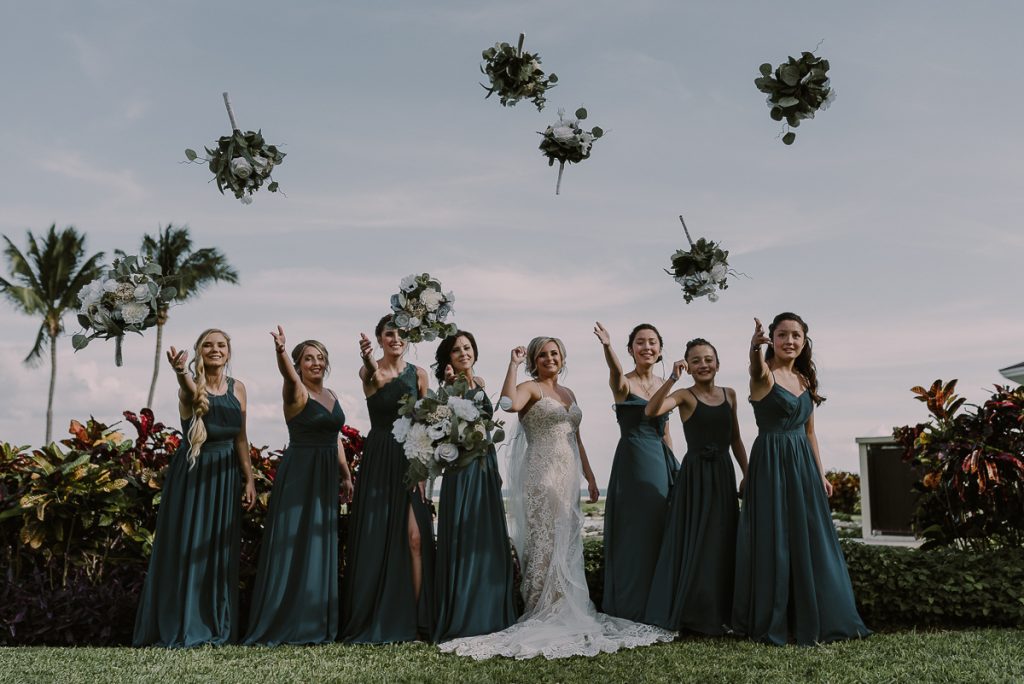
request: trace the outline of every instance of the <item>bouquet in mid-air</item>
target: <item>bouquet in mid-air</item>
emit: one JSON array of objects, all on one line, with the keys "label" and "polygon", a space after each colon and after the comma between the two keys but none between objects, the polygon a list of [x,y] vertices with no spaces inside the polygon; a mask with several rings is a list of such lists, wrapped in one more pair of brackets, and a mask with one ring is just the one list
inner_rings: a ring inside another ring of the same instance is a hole
[{"label": "bouquet in mid-air", "polygon": [[539,132],[543,137],[539,148],[547,158],[551,167],[557,160],[560,164],[555,195],[560,194],[560,185],[565,163],[578,163],[590,157],[593,142],[604,135],[604,130],[596,125],[589,132],[583,129],[579,122],[587,118],[587,109],[579,108],[575,113],[575,118],[566,118],[564,110],[558,110],[558,121],[548,126],[543,132]]},{"label": "bouquet in mid-air", "polygon": [[531,99],[538,111],[543,109],[545,102],[545,92],[556,84],[558,79],[554,73],[548,74],[545,79],[545,73],[541,68],[541,60],[540,55],[523,51],[524,36],[521,32],[517,47],[513,48],[509,43],[501,42],[483,51],[482,56],[484,61],[480,68],[481,72],[488,77],[491,85],[480,84],[487,92],[486,98],[497,93],[502,106],[513,106],[522,99]]},{"label": "bouquet in mid-air", "polygon": [[398,418],[393,425],[392,434],[403,447],[409,465],[406,480],[410,485],[441,474],[451,468],[460,468],[487,453],[490,447],[504,439],[503,421],[494,420],[484,392],[478,388],[470,389],[465,379],[460,379],[450,385],[445,385],[421,398],[408,393],[401,401]]},{"label": "bouquet in mid-air", "polygon": [[72,344],[76,351],[85,348],[92,339],[116,339],[115,362],[119,367],[122,363],[121,343],[126,332],[139,333],[157,323],[159,311],[168,306],[177,293],[175,288],[167,285],[159,264],[151,261],[141,260],[136,256],[126,256],[114,261],[111,268],[82,288],[78,295],[81,304],[78,314],[78,320],[87,333],[72,336]]},{"label": "bouquet in mid-air", "polygon": [[[816,111],[827,110],[836,97],[835,90],[831,87],[828,71],[830,67],[828,60],[816,56],[811,52],[803,52],[799,59],[791,57],[773,70],[771,63],[764,63],[759,66],[760,76],[753,81],[760,91],[767,94],[766,100],[773,120],[786,122],[786,128],[797,128],[802,120],[814,118]],[[790,145],[795,141],[796,133],[788,129],[782,137],[783,144]]]},{"label": "bouquet in mid-air", "polygon": [[390,302],[393,313],[392,323],[403,337],[414,343],[442,338],[455,333],[458,329],[455,323],[446,322],[453,310],[454,296],[452,292],[443,292],[440,281],[426,273],[409,275],[402,279],[399,292],[391,296]]},{"label": "bouquet in mid-air", "polygon": [[690,250],[676,250],[671,259],[672,268],[665,270],[682,288],[685,301],[690,304],[695,298],[706,296],[712,303],[719,299],[718,291],[728,289],[728,276],[737,274],[728,267],[728,251],[720,249],[719,244],[701,237],[695,243],[691,238],[683,218],[679,216],[690,246]]}]

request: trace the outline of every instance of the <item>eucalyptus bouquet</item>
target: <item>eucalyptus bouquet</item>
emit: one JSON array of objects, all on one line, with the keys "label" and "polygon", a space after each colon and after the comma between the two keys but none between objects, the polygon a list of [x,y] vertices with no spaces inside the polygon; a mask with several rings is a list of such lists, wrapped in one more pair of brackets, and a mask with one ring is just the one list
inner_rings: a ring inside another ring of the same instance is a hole
[{"label": "eucalyptus bouquet", "polygon": [[116,339],[115,362],[118,367],[122,365],[121,346],[125,332],[139,333],[157,323],[158,311],[169,306],[176,293],[176,288],[165,285],[161,267],[156,262],[141,260],[133,255],[114,260],[111,268],[81,289],[78,295],[81,305],[77,319],[87,334],[76,334],[71,338],[75,351],[85,348],[92,339]]},{"label": "eucalyptus bouquet", "polygon": [[482,56],[484,61],[479,70],[490,79],[490,86],[480,84],[487,92],[485,99],[497,93],[503,106],[513,106],[522,99],[531,99],[539,111],[543,109],[545,102],[545,92],[556,84],[558,79],[554,72],[545,77],[545,73],[540,67],[541,60],[539,55],[523,51],[524,34],[520,33],[517,49],[512,47],[509,43],[501,42],[483,51]]},{"label": "eucalyptus bouquet", "polygon": [[[758,89],[766,94],[771,118],[776,121],[786,121],[787,127],[796,128],[803,119],[813,119],[817,111],[827,109],[837,96],[828,77],[829,61],[808,52],[803,52],[798,60],[792,57],[773,70],[770,63],[761,64],[759,68],[761,76],[753,81]],[[787,145],[792,145],[797,134],[790,130],[784,134],[782,140]]]},{"label": "eucalyptus bouquet", "polygon": [[390,301],[393,314],[393,324],[403,337],[414,343],[425,340],[430,341],[455,333],[458,328],[454,323],[447,323],[446,320],[453,310],[454,296],[452,292],[442,293],[441,282],[426,273],[408,275],[401,280],[399,293],[392,295]]},{"label": "eucalyptus bouquet", "polygon": [[690,246],[690,250],[676,250],[671,259],[672,268],[666,271],[682,288],[685,301],[690,304],[694,298],[705,296],[713,303],[719,299],[718,290],[728,289],[727,276],[737,274],[728,267],[728,251],[722,250],[717,243],[701,238],[694,242],[690,236],[683,217],[679,216]]},{"label": "eucalyptus bouquet", "polygon": [[559,120],[546,128],[544,132],[539,132],[543,137],[539,148],[548,159],[550,167],[557,161],[560,165],[556,187],[556,195],[560,194],[560,185],[565,163],[577,163],[590,157],[593,141],[605,135],[603,129],[595,125],[591,131],[584,131],[579,122],[587,118],[587,109],[581,108],[575,111],[575,118],[566,120],[563,109],[558,110]]},{"label": "eucalyptus bouquet", "polygon": [[465,379],[459,379],[453,384],[440,387],[437,391],[428,390],[426,397],[418,398],[410,394],[405,395],[400,402],[399,417],[393,424],[392,434],[403,447],[409,466],[405,480],[410,486],[431,477],[435,477],[450,469],[461,468],[487,453],[490,447],[504,439],[503,421],[495,420],[483,389],[470,389]]},{"label": "eucalyptus bouquet", "polygon": [[192,149],[185,149],[187,161],[197,163],[207,163],[219,190],[223,194],[227,188],[244,204],[251,204],[253,200],[251,195],[262,186],[264,182],[270,180],[267,189],[272,192],[277,192],[279,188],[278,182],[271,180],[271,174],[274,167],[282,163],[285,156],[275,145],[267,144],[260,130],[241,132],[236,125],[228,94],[224,92],[223,96],[233,130],[230,135],[220,137],[214,148],[204,147],[207,156],[202,158]]}]

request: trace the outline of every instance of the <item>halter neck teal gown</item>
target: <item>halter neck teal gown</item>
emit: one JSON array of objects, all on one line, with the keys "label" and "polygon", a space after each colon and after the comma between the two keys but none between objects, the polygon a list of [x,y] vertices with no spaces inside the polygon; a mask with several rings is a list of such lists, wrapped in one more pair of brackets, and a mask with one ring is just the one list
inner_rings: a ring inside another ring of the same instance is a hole
[{"label": "halter neck teal gown", "polygon": [[664,529],[669,492],[678,467],[677,459],[663,440],[669,416],[649,417],[644,414],[648,401],[630,392],[624,402],[615,405],[620,437],[615,453],[606,495],[604,529],[604,587],[601,609],[605,614],[637,621],[642,621]]},{"label": "halter neck teal gown", "polygon": [[[416,367],[408,363],[400,374],[366,400],[372,428],[367,436],[353,503],[342,588],[342,640],[353,643],[384,643],[414,641],[419,634],[428,637],[432,634],[435,616],[434,599],[434,545],[430,505],[404,483],[408,463],[401,445],[394,438],[391,431],[398,414],[399,402],[405,394],[417,395]],[[411,505],[420,532],[422,568],[421,592],[418,602],[413,591],[411,556],[408,541],[408,514]]]},{"label": "halter neck teal gown", "polygon": [[729,452],[733,437],[732,410],[723,387],[723,403],[712,406],[697,400],[694,412],[683,424],[687,450],[673,488],[662,545],[646,607],[645,622],[673,630],[689,630],[714,636],[725,633],[731,620],[735,563],[735,540],[739,511],[736,495],[736,480]]},{"label": "halter neck teal gown", "polygon": [[845,562],[831,518],[828,501],[805,429],[814,407],[808,390],[797,397],[776,382],[764,398],[752,403],[759,430],[751,454],[737,538],[734,604],[731,627],[752,639],[782,645],[793,639],[799,644],[808,645],[870,635],[859,615]]},{"label": "halter neck teal gown", "polygon": [[203,418],[208,434],[192,469],[188,461],[189,444],[187,437],[193,418],[182,419],[183,440],[170,462],[163,486],[154,542],[134,628],[133,646],[191,647],[203,644],[223,644],[236,641],[240,632],[238,621],[238,586],[239,582],[241,479],[234,443],[242,424],[241,406],[234,394],[234,379],[228,377],[225,395],[209,395],[209,411]]},{"label": "halter neck teal gown", "polygon": [[[487,454],[456,470],[451,470],[443,476],[439,505],[439,520],[437,537],[436,582],[438,617],[433,636],[435,642],[501,631],[514,623],[517,617],[515,608],[512,559],[495,448],[491,446]],[[494,411],[489,399],[485,398],[485,411],[490,414]]]},{"label": "halter neck teal gown", "polygon": [[289,441],[275,475],[259,556],[246,644],[310,644],[336,641],[339,616],[338,559],[339,472],[338,437],[346,419],[337,398],[331,410],[309,397],[302,410],[288,421]]}]

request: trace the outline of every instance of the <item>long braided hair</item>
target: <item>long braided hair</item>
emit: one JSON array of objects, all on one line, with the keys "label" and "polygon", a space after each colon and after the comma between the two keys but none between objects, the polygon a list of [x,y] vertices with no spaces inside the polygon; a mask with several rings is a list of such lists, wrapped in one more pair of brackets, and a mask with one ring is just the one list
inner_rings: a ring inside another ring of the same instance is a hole
[{"label": "long braided hair", "polygon": [[[818,383],[816,367],[812,357],[812,340],[807,334],[809,328],[806,322],[797,314],[790,312],[784,312],[777,315],[769,326],[769,338],[773,337],[774,331],[778,325],[784,321],[792,321],[800,325],[804,335],[805,344],[794,363],[794,367],[807,383],[807,388],[815,405],[821,405],[827,398],[818,393]],[[769,360],[775,356],[773,346],[769,345],[765,354],[765,361]]]},{"label": "long braided hair", "polygon": [[194,358],[189,364],[193,369],[193,378],[196,388],[192,404],[192,421],[188,433],[188,439],[190,447],[188,454],[189,468],[194,467],[201,449],[208,436],[207,429],[203,418],[209,411],[210,404],[208,394],[203,357],[201,351],[204,343],[209,335],[217,333],[223,336],[227,342],[229,358],[231,353],[231,339],[224,331],[211,327],[200,334],[194,346]]}]

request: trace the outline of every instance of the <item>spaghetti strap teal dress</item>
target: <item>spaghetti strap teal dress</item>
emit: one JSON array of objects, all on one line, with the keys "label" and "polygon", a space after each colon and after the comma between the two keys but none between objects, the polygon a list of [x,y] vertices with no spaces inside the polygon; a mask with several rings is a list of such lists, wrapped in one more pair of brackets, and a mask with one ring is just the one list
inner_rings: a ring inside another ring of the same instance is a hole
[{"label": "spaghetti strap teal dress", "polygon": [[752,402],[759,432],[752,448],[736,544],[736,565],[732,629],[755,640],[781,645],[792,639],[801,646],[870,635],[858,613],[846,564],[832,521],[828,501],[805,429],[814,407],[808,390],[797,397],[776,382],[764,399]]},{"label": "spaghetti strap teal dress", "polygon": [[[438,642],[501,631],[516,622],[512,558],[495,449],[493,445],[485,455],[456,470],[450,470],[443,476],[440,494],[436,565],[436,598],[438,606],[438,617],[432,640]],[[485,399],[485,412],[494,413],[489,399]]]},{"label": "spaghetti strap teal dress", "polygon": [[339,478],[338,437],[346,419],[337,397],[331,410],[310,397],[301,411],[288,421],[289,441],[275,475],[260,551],[246,643],[263,645],[324,643],[336,641],[339,618],[338,553]]},{"label": "spaghetti strap teal dress", "polygon": [[133,637],[133,646],[191,647],[206,644],[220,645],[236,641],[240,633],[238,610],[241,504],[241,476],[234,441],[242,426],[241,406],[234,392],[234,379],[228,377],[224,395],[209,395],[209,410],[203,418],[208,436],[200,451],[194,467],[189,467],[188,454],[190,447],[187,438],[192,418],[182,420],[183,440],[171,460],[163,486],[153,547],[137,613]]},{"label": "spaghetti strap teal dress", "polygon": [[[414,641],[418,636],[431,637],[435,616],[434,591],[434,546],[431,508],[418,492],[404,483],[408,463],[401,444],[394,439],[391,429],[398,416],[399,402],[405,394],[417,395],[416,367],[408,363],[400,374],[366,400],[372,428],[367,436],[353,503],[342,586],[342,640],[352,643],[385,643]],[[422,584],[418,602],[413,590],[411,557],[408,540],[408,522],[411,505],[421,540]]]},{"label": "spaghetti strap teal dress", "polygon": [[725,633],[731,620],[735,563],[735,541],[739,510],[736,494],[736,481],[729,450],[733,437],[732,410],[723,387],[723,403],[712,406],[697,400],[694,412],[683,424],[687,450],[673,488],[663,542],[646,607],[645,622],[673,630],[687,630],[715,636]]},{"label": "spaghetti strap teal dress", "polygon": [[630,392],[624,402],[615,405],[620,437],[615,453],[606,495],[604,527],[604,585],[601,611],[606,614],[635,621],[642,621],[663,535],[670,489],[678,467],[677,459],[663,440],[669,416],[649,417],[645,415],[646,400]]}]

